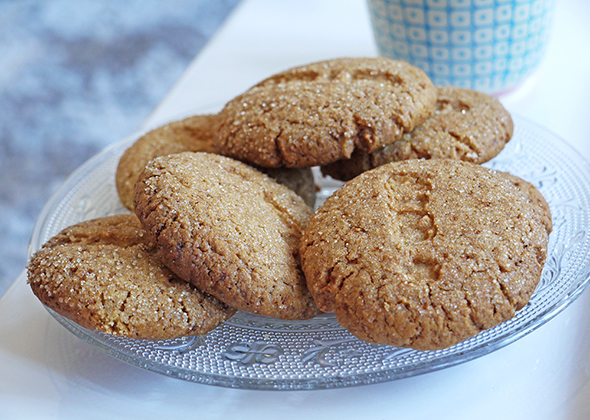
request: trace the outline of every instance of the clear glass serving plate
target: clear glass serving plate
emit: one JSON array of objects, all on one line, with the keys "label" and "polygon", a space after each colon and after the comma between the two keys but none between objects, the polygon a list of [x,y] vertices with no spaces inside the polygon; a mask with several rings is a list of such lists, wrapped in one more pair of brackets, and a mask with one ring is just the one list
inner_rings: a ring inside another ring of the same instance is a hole
[{"label": "clear glass serving plate", "polygon": [[[541,281],[530,301],[514,318],[450,348],[436,351],[419,351],[382,345],[374,345],[358,340],[340,326],[333,315],[323,315],[307,321],[283,321],[239,312],[223,325],[204,336],[157,342],[119,338],[85,329],[49,310],[59,323],[80,338],[117,359],[148,370],[193,382],[236,388],[284,390],[338,388],[394,380],[450,367],[487,354],[509,344],[540,327],[578,297],[587,286],[590,276],[590,166],[577,152],[557,137],[544,129],[516,116],[514,137],[501,154],[485,166],[513,173],[537,186],[549,202],[553,217],[554,229],[551,234],[548,256]],[[119,202],[114,185],[114,176],[119,157],[137,138],[139,134],[101,152],[77,170],[56,193],[44,208],[33,233],[30,252],[36,251],[44,242],[67,226],[92,218],[126,212]],[[320,203],[338,187],[338,183],[318,177]]]}]

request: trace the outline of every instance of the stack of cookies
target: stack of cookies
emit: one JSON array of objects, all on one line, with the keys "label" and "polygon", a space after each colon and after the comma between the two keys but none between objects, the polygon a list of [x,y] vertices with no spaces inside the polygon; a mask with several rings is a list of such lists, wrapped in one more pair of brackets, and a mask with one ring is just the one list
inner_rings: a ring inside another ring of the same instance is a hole
[{"label": "stack of cookies", "polygon": [[[540,279],[552,225],[548,205],[534,186],[511,174],[495,172],[480,165],[496,156],[513,135],[512,119],[497,99],[482,93],[454,87],[435,87],[422,71],[406,63],[380,58],[345,58],[310,64],[273,75],[227,103],[218,114],[198,115],[160,127],[144,135],[124,153],[117,168],[116,185],[122,204],[134,214],[106,217],[67,228],[37,251],[28,266],[29,282],[36,296],[48,307],[88,328],[132,338],[163,339],[209,332],[239,311],[288,320],[308,319],[324,312],[333,313],[343,327],[366,342],[429,350],[449,347],[513,317],[528,301]],[[314,211],[316,190],[313,167],[326,176],[342,181],[343,186]]]}]

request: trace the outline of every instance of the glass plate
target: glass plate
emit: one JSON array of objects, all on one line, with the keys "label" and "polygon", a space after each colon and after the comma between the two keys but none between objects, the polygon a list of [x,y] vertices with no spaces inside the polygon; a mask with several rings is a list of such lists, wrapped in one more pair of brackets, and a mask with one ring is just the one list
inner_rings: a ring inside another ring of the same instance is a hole
[{"label": "glass plate", "polygon": [[[239,312],[224,324],[205,336],[157,342],[119,338],[85,329],[51,311],[53,316],[68,330],[97,348],[120,360],[145,369],[193,382],[236,388],[284,390],[334,388],[361,385],[398,379],[450,367],[487,354],[511,343],[538,328],[565,308],[586,288],[590,275],[590,238],[588,234],[590,209],[590,167],[578,153],[556,136],[525,120],[515,117],[515,132],[512,140],[500,155],[485,165],[495,169],[512,172],[537,186],[550,204],[554,225],[550,238],[548,257],[541,281],[527,306],[517,313],[514,318],[450,348],[436,351],[419,351],[382,345],[374,345],[358,340],[340,326],[333,315],[323,315],[307,321],[283,321]],[[138,134],[104,151],[79,168],[64,184],[46,205],[34,230],[30,252],[36,251],[46,241],[65,227],[87,219],[125,212],[118,199],[114,184],[114,175],[120,154],[138,138]],[[318,177],[320,204],[340,184]]]}]

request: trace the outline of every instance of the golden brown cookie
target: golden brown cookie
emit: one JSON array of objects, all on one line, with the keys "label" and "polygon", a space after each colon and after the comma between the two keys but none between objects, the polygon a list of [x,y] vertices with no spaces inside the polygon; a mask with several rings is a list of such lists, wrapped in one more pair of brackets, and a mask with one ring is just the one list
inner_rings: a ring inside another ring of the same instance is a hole
[{"label": "golden brown cookie", "polygon": [[335,313],[339,322],[356,336],[368,342],[425,350],[446,348],[510,318],[527,303],[540,278],[547,251],[548,233],[536,216],[528,199],[509,181],[495,172],[479,165],[453,160],[435,159],[431,160],[411,160],[387,164],[367,172],[348,182],[322,205],[311,219],[302,236],[300,254],[309,289],[321,310]]},{"label": "golden brown cookie", "polygon": [[549,205],[540,191],[531,183],[517,176],[507,172],[498,172],[507,178],[528,198],[541,222],[546,228],[548,233],[551,233],[553,227],[551,211]]},{"label": "golden brown cookie", "polygon": [[294,192],[244,163],[216,154],[186,152],[159,158],[150,162],[139,178],[135,188],[135,211],[144,227],[159,247],[159,255],[163,262],[183,278],[235,308],[260,315],[286,319],[300,319],[313,317],[319,312],[307,288],[300,265],[298,247],[301,233],[313,211]]},{"label": "golden brown cookie", "polygon": [[371,152],[400,138],[404,132],[411,131],[432,113],[436,99],[436,89],[427,76],[421,70],[406,63],[382,58],[340,58],[294,68],[270,77],[228,102],[220,114],[220,126],[219,137],[221,154],[264,167],[307,167],[321,165],[349,157],[353,151]]},{"label": "golden brown cookie", "polygon": [[[115,177],[117,190],[121,203],[129,210],[133,211],[133,187],[139,175],[143,170],[147,163],[157,157],[184,152],[218,152],[214,139],[217,127],[217,115],[196,115],[185,119],[169,123],[150,131],[141,137],[125,151],[119,162]],[[277,168],[275,169],[261,169],[267,174],[302,196],[308,205],[313,207],[315,203],[317,186],[310,168]]]},{"label": "golden brown cookie", "polygon": [[275,180],[277,182],[287,187],[299,195],[309,207],[314,208],[319,188],[316,184],[314,176],[311,168],[264,168],[255,166],[254,168],[264,173]]},{"label": "golden brown cookie", "polygon": [[149,240],[135,216],[127,214],[91,220],[67,228],[51,239],[38,251],[34,254],[28,266],[28,281],[34,293],[43,304],[65,317],[86,328],[123,337],[160,340],[207,333],[231,317],[236,311],[177,277],[157,258],[155,244]]},{"label": "golden brown cookie", "polygon": [[438,97],[434,113],[424,122],[395,142],[371,153],[354,152],[350,159],[341,160],[322,167],[322,173],[343,181],[349,180],[363,172],[390,162],[419,158],[431,159],[438,158],[454,159],[477,163],[485,163],[500,153],[513,134],[513,122],[510,115],[497,98],[481,92],[450,86],[438,87]]},{"label": "golden brown cookie", "polygon": [[133,210],[133,188],[137,178],[149,161],[160,156],[187,151],[215,152],[213,139],[217,129],[217,114],[208,115],[196,115],[182,120],[169,123],[150,131],[137,140],[133,145],[126,150],[120,159],[116,173],[116,186],[121,203],[129,210]]}]

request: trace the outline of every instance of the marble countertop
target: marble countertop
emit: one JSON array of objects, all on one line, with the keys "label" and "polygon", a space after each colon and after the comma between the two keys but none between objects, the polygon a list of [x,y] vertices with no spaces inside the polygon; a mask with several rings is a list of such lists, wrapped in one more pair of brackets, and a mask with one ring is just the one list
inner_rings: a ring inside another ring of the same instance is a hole
[{"label": "marble countertop", "polygon": [[101,2],[97,0],[75,2],[30,0],[0,3],[0,234],[3,239],[0,251],[0,297],[4,294],[26,264],[28,243],[36,220],[44,204],[69,174],[89,158],[105,147],[124,138],[137,130],[240,0],[178,0],[173,2],[143,1]]}]

